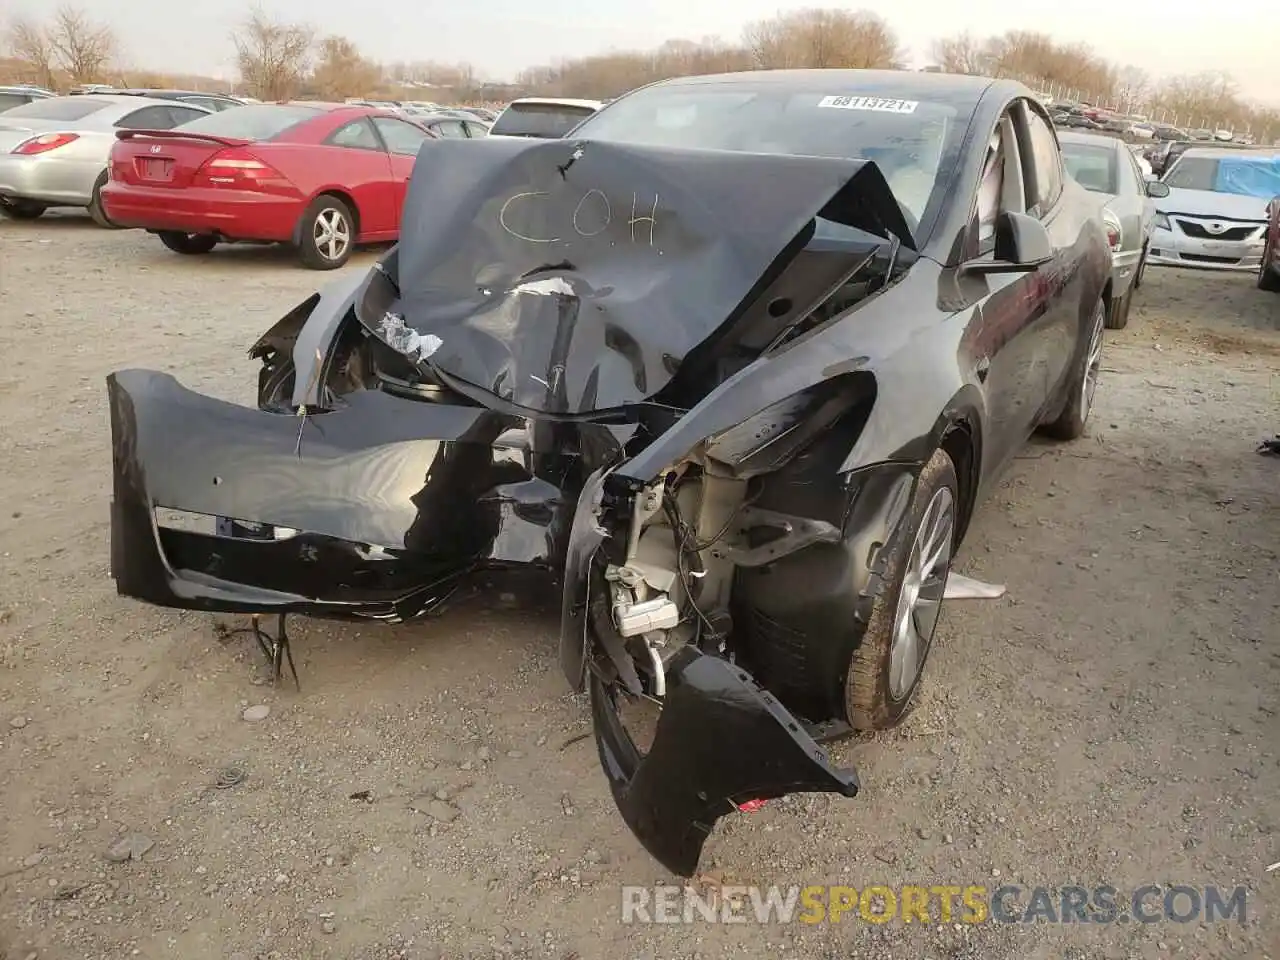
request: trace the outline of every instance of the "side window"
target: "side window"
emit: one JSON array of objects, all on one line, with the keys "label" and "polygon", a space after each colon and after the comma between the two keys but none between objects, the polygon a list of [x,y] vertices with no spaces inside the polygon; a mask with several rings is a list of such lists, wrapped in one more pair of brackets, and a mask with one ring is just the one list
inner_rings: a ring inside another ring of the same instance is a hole
[{"label": "side window", "polygon": [[146,107],[136,110],[117,120],[114,125],[118,128],[131,129],[169,129],[174,125],[168,109],[164,104]]},{"label": "side window", "polygon": [[996,224],[1001,205],[1004,169],[1006,156],[1001,129],[997,128],[990,140],[987,148],[978,190],[977,211],[978,241],[978,253],[982,254],[994,249]]},{"label": "side window", "polygon": [[382,147],[374,130],[366,118],[360,118],[341,127],[328,138],[327,143],[334,146],[357,149],[381,151]]},{"label": "side window", "polygon": [[167,108],[171,118],[171,125],[175,127],[195,120],[207,115],[204,111],[182,107],[175,106]]},{"label": "side window", "polygon": [[374,117],[373,122],[390,152],[398,155],[416,157],[423,140],[428,139],[430,135],[420,128],[401,120],[387,117]]},{"label": "side window", "polygon": [[468,135],[472,138],[484,138],[488,133],[488,129],[485,125],[478,123],[466,122],[465,124]]},{"label": "side window", "polygon": [[448,138],[465,138],[466,134],[460,121],[452,120],[441,121],[433,125],[432,129],[441,136]]},{"label": "side window", "polygon": [[1034,208],[1033,212],[1042,217],[1057,201],[1063,188],[1062,162],[1056,137],[1048,123],[1038,111],[1027,105],[1025,112],[1029,130],[1035,183],[1033,200],[1030,196],[1028,206]]}]

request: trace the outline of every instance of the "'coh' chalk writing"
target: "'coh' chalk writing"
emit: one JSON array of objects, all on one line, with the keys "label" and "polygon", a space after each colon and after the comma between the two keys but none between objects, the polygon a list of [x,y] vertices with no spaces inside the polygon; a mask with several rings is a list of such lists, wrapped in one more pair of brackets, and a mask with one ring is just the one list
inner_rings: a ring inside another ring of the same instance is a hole
[{"label": "'coh' chalk writing", "polygon": [[[578,237],[588,239],[604,233],[613,223],[613,208],[607,195],[601,189],[593,188],[585,192],[573,209],[569,225]],[[564,242],[561,236],[548,237],[532,236],[512,225],[511,220],[521,218],[514,216],[523,206],[541,202],[551,195],[546,191],[529,191],[516,194],[506,200],[499,211],[499,224],[506,233],[525,242],[546,244]],[[653,248],[657,227],[657,215],[660,198],[656,192],[651,204],[642,204],[638,194],[633,192],[631,202],[631,214],[627,221],[630,242],[644,244]]]}]

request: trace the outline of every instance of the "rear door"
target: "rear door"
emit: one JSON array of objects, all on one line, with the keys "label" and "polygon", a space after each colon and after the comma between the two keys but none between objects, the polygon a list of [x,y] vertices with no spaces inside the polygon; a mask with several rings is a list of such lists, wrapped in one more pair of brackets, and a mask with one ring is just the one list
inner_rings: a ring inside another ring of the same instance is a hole
[{"label": "rear door", "polygon": [[358,117],[340,126],[329,135],[318,150],[324,156],[318,158],[323,187],[336,186],[348,192],[355,202],[359,219],[361,240],[392,239],[398,231],[400,198],[403,185],[394,175],[390,157],[369,117]]},{"label": "rear door", "polygon": [[396,213],[396,228],[399,228],[400,214],[419,150],[424,140],[432,137],[422,128],[400,119],[392,117],[374,117],[373,123],[389,154],[396,195],[395,205]]}]

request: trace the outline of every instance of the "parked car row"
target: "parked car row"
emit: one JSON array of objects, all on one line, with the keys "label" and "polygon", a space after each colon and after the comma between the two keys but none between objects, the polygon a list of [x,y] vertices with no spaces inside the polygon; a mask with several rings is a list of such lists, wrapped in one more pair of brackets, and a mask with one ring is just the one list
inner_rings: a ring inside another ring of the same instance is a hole
[{"label": "parked car row", "polygon": [[[0,116],[0,212],[14,219],[35,219],[52,207],[83,207],[101,227],[147,229],[172,251],[189,256],[207,253],[220,243],[290,243],[305,265],[315,269],[335,269],[345,263],[357,245],[395,240],[409,177],[421,143],[428,138],[473,139],[489,135],[490,125],[463,110],[409,111],[399,105],[305,102],[246,104],[176,91],[141,90],[32,98]],[[572,126],[594,111],[589,102],[534,100],[513,102],[498,119],[509,136],[545,137]]]}]

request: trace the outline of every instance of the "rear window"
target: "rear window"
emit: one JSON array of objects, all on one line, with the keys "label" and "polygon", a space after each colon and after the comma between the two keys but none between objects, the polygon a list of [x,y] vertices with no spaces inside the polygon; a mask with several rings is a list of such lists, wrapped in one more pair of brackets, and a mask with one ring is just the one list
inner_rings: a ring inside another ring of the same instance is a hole
[{"label": "rear window", "polygon": [[12,107],[18,106],[27,103],[31,98],[22,94],[0,92],[0,112],[5,111]]},{"label": "rear window", "polygon": [[7,119],[17,118],[40,119],[59,121],[72,121],[81,119],[110,105],[111,101],[80,95],[82,96],[38,99],[26,104],[6,111],[3,116]]},{"label": "rear window", "polygon": [[237,106],[205,116],[182,125],[176,129],[213,135],[254,140],[268,140],[278,136],[300,123],[313,119],[324,111],[318,108],[298,105],[261,104]]},{"label": "rear window", "polygon": [[1068,142],[1063,142],[1061,146],[1064,162],[1068,172],[1080,185],[1093,192],[1113,195],[1118,193],[1116,154],[1114,149],[1109,146],[1090,145]]},{"label": "rear window", "polygon": [[596,112],[589,107],[560,104],[540,104],[526,103],[510,105],[503,111],[490,129],[490,134],[512,136],[523,136],[553,139],[561,138],[583,120]]}]

